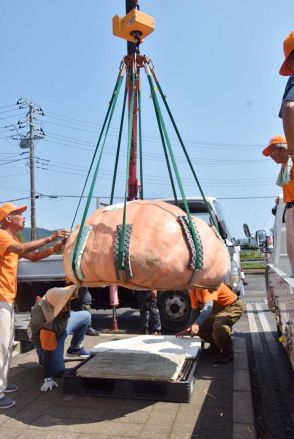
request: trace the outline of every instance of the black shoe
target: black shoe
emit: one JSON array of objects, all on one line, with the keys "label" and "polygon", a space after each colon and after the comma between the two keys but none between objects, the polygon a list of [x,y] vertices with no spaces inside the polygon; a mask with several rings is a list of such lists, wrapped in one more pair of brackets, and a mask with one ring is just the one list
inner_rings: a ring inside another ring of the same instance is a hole
[{"label": "black shoe", "polygon": [[87,330],[86,334],[90,336],[96,336],[100,335],[99,331],[95,330],[92,326],[89,326]]},{"label": "black shoe", "polygon": [[225,364],[233,360],[233,352],[222,352],[217,356],[216,360],[216,364],[223,365],[221,364]]},{"label": "black shoe", "polygon": [[77,349],[70,347],[69,347],[67,351],[67,356],[74,357],[79,357],[85,359],[90,357],[91,355],[91,353],[90,352],[85,350],[84,347],[77,348]]}]

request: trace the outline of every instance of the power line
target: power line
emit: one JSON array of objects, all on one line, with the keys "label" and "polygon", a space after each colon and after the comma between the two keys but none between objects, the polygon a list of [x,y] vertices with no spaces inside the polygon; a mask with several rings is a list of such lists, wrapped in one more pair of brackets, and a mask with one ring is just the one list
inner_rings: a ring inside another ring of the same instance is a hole
[{"label": "power line", "polygon": [[9,161],[2,163],[0,163],[0,166],[5,165],[12,163],[18,162],[21,161],[27,160],[27,158],[23,158],[21,159],[17,159]]},{"label": "power line", "polygon": [[13,117],[16,118],[21,117],[25,115],[25,113],[20,113],[22,114],[17,113],[3,117],[0,117],[0,120],[5,120]]},{"label": "power line", "polygon": [[[80,198],[80,195],[68,194],[48,194],[38,193],[36,196],[37,199],[47,198],[51,199],[66,198]],[[270,195],[241,197],[217,197],[218,200],[232,200],[255,199],[275,199],[277,195],[275,193],[274,195]],[[18,201],[29,199],[30,199],[30,197],[21,197],[23,198],[9,199],[0,201],[1,205],[2,203]],[[110,198],[109,196],[101,195],[93,195],[92,198],[108,199]],[[160,198],[149,197],[151,198],[147,198],[151,200],[156,200]],[[124,197],[122,196],[117,196],[116,199],[124,199]],[[81,198],[87,198],[86,194]]]},{"label": "power line", "polygon": [[277,196],[277,194],[269,196],[251,196],[233,197],[217,197],[217,199],[222,200],[235,200],[252,199],[275,199]]},{"label": "power line", "polygon": [[[185,139],[184,142],[186,144],[193,145],[199,148],[203,145],[203,147],[210,147],[215,150],[218,147],[229,147],[226,149],[247,148],[260,148],[264,145],[260,144],[246,144],[223,142],[213,142],[191,139]],[[46,116],[55,119],[59,120],[63,120],[68,123],[76,124],[72,126],[62,124],[58,124],[51,121],[46,122],[59,126],[82,131],[90,132],[98,134],[97,130],[93,131],[85,128],[80,128],[76,126],[78,121],[78,124],[85,124],[97,128],[101,126],[101,124],[83,121],[79,119],[76,119],[71,117],[59,115],[56,113],[51,112],[47,112]],[[161,142],[160,136],[143,132],[143,137],[151,141]],[[111,128],[110,131],[112,130],[116,132],[109,135],[117,135],[119,128]],[[170,137],[173,142],[178,141],[178,139]],[[57,114],[57,117],[53,116]]]},{"label": "power line", "polygon": [[[0,114],[3,114],[8,113],[16,110],[14,109],[8,109],[10,110],[1,111]],[[1,106],[0,108],[1,110]]]},{"label": "power line", "polygon": [[[246,164],[250,165],[253,163],[258,163],[264,165],[270,162],[263,159],[241,159],[237,160],[221,159],[214,159],[199,157],[190,157],[191,161],[196,165],[207,165],[211,164],[216,165],[227,165]],[[71,143],[60,142],[51,140],[44,140],[51,143],[60,145],[71,148],[79,149],[83,149],[91,152],[94,150],[94,146],[83,146],[83,144]],[[161,162],[165,162],[164,158],[161,154],[151,153],[147,151],[143,151],[143,156],[145,160],[149,160]],[[114,147],[105,146],[104,153],[111,155],[116,151],[116,148]],[[177,163],[185,163],[187,162],[184,156],[176,156]],[[126,155],[126,149],[121,147],[121,155],[124,156]],[[53,136],[47,133],[45,135],[49,138]]]},{"label": "power line", "polygon": [[0,106],[0,109],[9,107],[18,105],[16,104],[10,104],[8,105]]}]

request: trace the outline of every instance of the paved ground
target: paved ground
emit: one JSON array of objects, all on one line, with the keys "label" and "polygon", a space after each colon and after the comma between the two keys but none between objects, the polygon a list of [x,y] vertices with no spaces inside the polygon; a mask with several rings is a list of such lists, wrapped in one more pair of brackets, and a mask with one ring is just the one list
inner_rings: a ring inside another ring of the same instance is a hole
[{"label": "paved ground", "polygon": [[[61,392],[62,380],[58,380],[61,387],[51,392],[40,392],[40,386],[43,379],[42,369],[37,365],[35,353],[31,351],[14,357],[10,375],[10,382],[19,385],[19,391],[12,395],[16,401],[16,407],[0,412],[0,438],[28,438],[57,439],[78,438],[82,439],[93,438],[111,438],[186,439],[190,438],[209,439],[242,439],[255,438],[254,418],[249,375],[246,340],[250,330],[247,315],[245,314],[235,327],[234,341],[235,357],[234,362],[221,366],[216,365],[210,356],[203,354],[200,359],[191,403],[170,403],[142,400],[133,400],[65,395]],[[86,344],[88,348],[100,342],[112,339],[117,336],[103,334],[98,337],[87,337]],[[257,284],[258,291],[254,286],[248,297],[260,297],[262,287],[264,295],[264,285],[258,279]],[[135,326],[139,324],[138,315],[132,310],[129,319]],[[72,367],[75,363],[69,362],[67,367]]]}]

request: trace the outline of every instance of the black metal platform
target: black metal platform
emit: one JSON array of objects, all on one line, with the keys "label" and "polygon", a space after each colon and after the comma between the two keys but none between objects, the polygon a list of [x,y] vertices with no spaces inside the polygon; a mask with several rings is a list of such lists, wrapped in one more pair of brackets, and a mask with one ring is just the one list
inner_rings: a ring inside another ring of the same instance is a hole
[{"label": "black metal platform", "polygon": [[193,391],[196,375],[197,359],[186,359],[184,364],[179,374],[177,381],[173,382],[163,381],[141,380],[119,379],[93,378],[77,376],[76,372],[87,360],[80,364],[72,370],[66,373],[63,377],[63,393],[114,398],[137,399],[142,399],[163,401],[176,402],[190,402]]}]

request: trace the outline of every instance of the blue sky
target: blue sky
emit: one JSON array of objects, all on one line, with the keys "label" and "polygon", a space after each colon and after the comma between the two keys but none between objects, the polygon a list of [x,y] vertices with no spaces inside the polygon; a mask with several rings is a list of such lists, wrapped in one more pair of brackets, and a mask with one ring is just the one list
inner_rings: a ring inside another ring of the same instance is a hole
[{"label": "blue sky", "polygon": [[[279,170],[271,160],[263,157],[260,152],[271,136],[282,133],[282,123],[278,116],[281,98],[287,78],[279,76],[278,71],[283,59],[282,43],[286,35],[293,30],[293,22],[290,12],[293,8],[293,1],[254,0],[240,1],[233,0],[200,2],[193,0],[182,2],[162,0],[140,0],[141,10],[155,17],[156,29],[141,46],[141,53],[150,57],[186,146],[205,195],[220,198],[233,236],[243,237],[242,223],[247,222],[252,230],[272,228],[273,219],[271,209],[279,189],[274,183]],[[25,112],[14,105],[20,97],[27,98],[40,105],[46,116],[37,116],[36,125],[42,126],[46,134],[45,138],[36,142],[36,191],[43,195],[36,202],[38,226],[52,229],[70,226],[84,182],[116,78],[120,61],[126,53],[126,42],[112,36],[112,16],[125,14],[125,0],[68,0],[44,2],[15,0],[1,3],[0,28],[2,64],[0,72],[1,95],[0,106],[0,166],[0,201],[29,197],[29,171],[26,156],[11,136],[25,135],[29,129],[16,130],[17,120],[25,120]],[[159,198],[172,196],[145,74],[142,72],[143,100],[142,104],[144,163],[144,198]],[[105,202],[109,196],[121,106],[118,102],[118,111],[112,125],[94,194]],[[172,142],[187,196],[199,195],[177,143]],[[123,195],[124,179],[124,162],[119,169],[118,199]],[[170,129],[171,138],[176,137]],[[94,201],[90,210],[95,210]],[[26,200],[17,203],[30,203]]]}]

